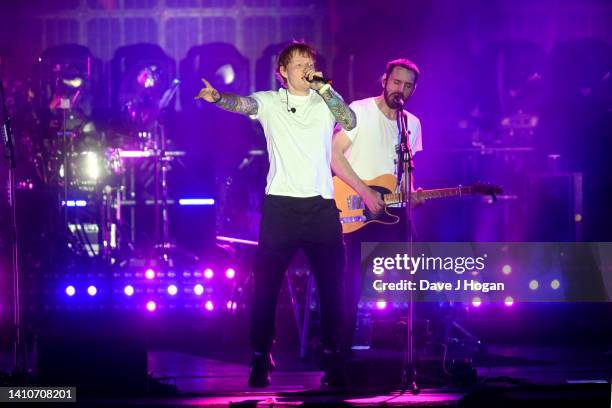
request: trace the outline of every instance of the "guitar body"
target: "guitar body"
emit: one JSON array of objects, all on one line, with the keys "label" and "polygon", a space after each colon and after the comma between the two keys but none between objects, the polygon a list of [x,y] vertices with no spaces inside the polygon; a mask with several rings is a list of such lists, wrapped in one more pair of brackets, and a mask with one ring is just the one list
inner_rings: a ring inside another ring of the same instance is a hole
[{"label": "guitar body", "polygon": [[[334,197],[337,207],[340,211],[340,220],[342,225],[342,229],[345,234],[353,232],[372,222],[391,225],[399,222],[399,217],[393,215],[388,212],[386,207],[383,213],[376,215],[372,214],[367,208],[358,194],[347,184],[337,177],[333,177],[334,191]],[[385,174],[375,178],[364,182],[376,191],[380,192],[381,196],[395,192],[396,186],[396,177],[390,174]]]},{"label": "guitar body", "polygon": [[[370,223],[393,224],[399,222],[399,217],[391,214],[387,211],[387,206],[404,202],[401,194],[395,192],[396,188],[396,177],[390,174],[385,174],[371,180],[364,181],[369,187],[379,192],[386,205],[384,211],[378,215],[371,214],[360,197],[352,188],[337,177],[333,177],[334,191],[334,197],[337,207],[340,211],[340,217],[343,233],[351,233]],[[422,202],[433,199],[477,195],[490,195],[495,202],[495,195],[503,193],[502,187],[483,183],[475,183],[468,186],[461,186],[428,190],[419,190],[411,193],[412,199]]]}]

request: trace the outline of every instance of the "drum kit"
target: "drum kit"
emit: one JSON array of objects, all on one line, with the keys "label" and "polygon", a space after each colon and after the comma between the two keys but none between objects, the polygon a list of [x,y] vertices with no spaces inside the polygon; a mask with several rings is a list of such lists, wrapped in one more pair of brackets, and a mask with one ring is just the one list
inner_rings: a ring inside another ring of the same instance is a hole
[{"label": "drum kit", "polygon": [[[52,207],[45,221],[48,225],[39,227],[59,245],[67,245],[70,252],[90,258],[100,258],[111,263],[134,256],[157,257],[166,262],[172,262],[171,254],[174,249],[170,242],[168,208],[169,201],[168,176],[173,161],[185,155],[184,151],[171,150],[172,142],[166,136],[164,120],[180,83],[177,79],[171,80],[168,74],[153,63],[126,71],[121,83],[117,118],[110,127],[103,121],[95,120],[91,108],[93,97],[89,62],[79,64],[69,60],[41,61],[39,83],[32,86],[9,87],[11,105],[21,169],[17,173],[17,189],[28,198],[21,201],[25,207],[24,214],[41,207]],[[138,242],[136,219],[143,224],[155,226],[152,238]],[[136,215],[137,209],[152,204],[154,221]]]}]

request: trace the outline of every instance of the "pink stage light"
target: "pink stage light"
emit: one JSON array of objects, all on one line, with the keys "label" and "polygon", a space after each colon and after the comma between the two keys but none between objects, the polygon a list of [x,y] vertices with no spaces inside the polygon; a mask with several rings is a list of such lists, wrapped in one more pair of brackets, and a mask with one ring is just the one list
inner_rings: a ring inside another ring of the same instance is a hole
[{"label": "pink stage light", "polygon": [[236,273],[235,269],[233,268],[228,268],[225,273],[227,278],[229,279],[233,279],[235,277]]},{"label": "pink stage light", "polygon": [[480,307],[482,303],[482,300],[478,297],[474,297],[472,301],[472,305],[475,307]]},{"label": "pink stage light", "polygon": [[146,305],[146,309],[150,312],[154,312],[156,310],[157,306],[155,302],[153,301],[148,301]]},{"label": "pink stage light", "polygon": [[200,284],[196,284],[193,289],[194,293],[198,296],[202,295],[204,291],[204,290],[203,286]]},{"label": "pink stage light", "polygon": [[177,294],[178,290],[176,286],[172,284],[168,286],[167,291],[169,295],[173,296]]},{"label": "pink stage light", "polygon": [[212,301],[208,300],[205,304],[205,308],[209,311],[213,311],[214,309],[214,305]]},{"label": "pink stage light", "polygon": [[151,280],[155,278],[156,274],[154,270],[150,268],[145,271],[145,275],[146,279]]},{"label": "pink stage light", "polygon": [[505,305],[509,307],[512,306],[513,306],[514,302],[513,298],[509,296],[507,297],[506,297],[504,301]]},{"label": "pink stage light", "polygon": [[205,278],[210,279],[214,276],[214,273],[212,269],[211,268],[207,268],[206,270],[205,268],[204,274]]}]

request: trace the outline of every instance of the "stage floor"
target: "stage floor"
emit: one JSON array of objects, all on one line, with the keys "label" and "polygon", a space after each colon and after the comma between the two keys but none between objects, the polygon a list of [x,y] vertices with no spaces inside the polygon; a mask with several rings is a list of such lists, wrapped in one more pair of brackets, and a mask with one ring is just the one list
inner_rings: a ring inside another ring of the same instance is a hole
[{"label": "stage floor", "polygon": [[[320,389],[320,373],[311,362],[300,360],[296,351],[278,352],[275,356],[277,367],[273,374],[271,387],[261,390],[247,387],[248,365],[248,350],[236,350],[232,352],[219,352],[204,355],[175,351],[148,351],[148,370],[152,378],[174,390],[167,394],[140,398],[79,398],[79,402],[70,406],[94,406],[199,407],[312,406],[399,406],[444,407],[515,406],[520,404],[522,408],[529,406],[610,406],[610,380],[612,376],[612,356],[610,351],[558,348],[503,346],[489,346],[487,358],[475,362],[478,373],[478,384],[468,387],[449,384],[443,386],[427,387],[427,379],[422,379],[423,388],[418,395],[403,391],[396,386],[369,387],[362,385],[340,390]],[[357,352],[355,360],[369,363],[361,366],[371,370],[383,369],[390,370],[397,368],[401,353],[371,350]],[[10,356],[5,353],[2,359],[3,367],[10,366]]]}]

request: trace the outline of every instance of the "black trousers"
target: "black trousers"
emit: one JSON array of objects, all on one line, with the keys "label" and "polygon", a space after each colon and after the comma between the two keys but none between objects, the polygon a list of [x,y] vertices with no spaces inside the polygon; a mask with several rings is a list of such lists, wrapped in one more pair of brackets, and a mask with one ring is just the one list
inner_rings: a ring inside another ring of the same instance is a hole
[{"label": "black trousers", "polygon": [[267,353],[271,351],[274,334],[275,313],[278,297],[286,270],[297,251],[303,249],[307,257],[318,288],[320,300],[322,338],[323,348],[330,350],[338,350],[344,327],[344,288],[342,282],[345,259],[344,247],[338,213],[334,200],[317,197],[301,198],[267,195],[264,202],[259,241],[254,263],[254,290],[250,338],[252,347],[255,352]]},{"label": "black trousers", "polygon": [[398,208],[388,208],[389,212],[394,215],[399,216],[400,220],[397,224],[387,225],[372,223],[354,232],[344,236],[347,254],[347,265],[345,271],[344,286],[345,284],[345,317],[346,321],[345,330],[342,340],[342,349],[348,351],[352,347],[357,318],[358,309],[358,305],[361,295],[365,277],[361,267],[361,242],[408,242],[408,226],[406,220],[404,209]]}]

